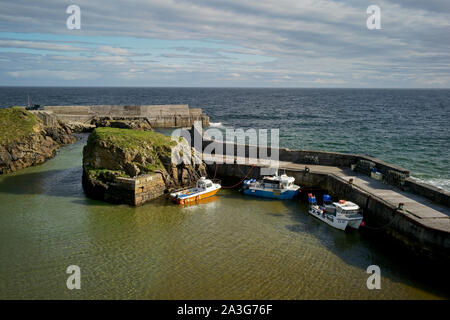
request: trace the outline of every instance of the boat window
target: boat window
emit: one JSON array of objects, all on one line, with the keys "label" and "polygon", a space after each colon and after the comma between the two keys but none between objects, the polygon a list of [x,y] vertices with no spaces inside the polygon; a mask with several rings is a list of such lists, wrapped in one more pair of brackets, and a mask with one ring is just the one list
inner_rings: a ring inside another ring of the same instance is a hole
[{"label": "boat window", "polygon": [[209,182],[206,186],[207,188],[212,187],[212,184],[210,183]]}]

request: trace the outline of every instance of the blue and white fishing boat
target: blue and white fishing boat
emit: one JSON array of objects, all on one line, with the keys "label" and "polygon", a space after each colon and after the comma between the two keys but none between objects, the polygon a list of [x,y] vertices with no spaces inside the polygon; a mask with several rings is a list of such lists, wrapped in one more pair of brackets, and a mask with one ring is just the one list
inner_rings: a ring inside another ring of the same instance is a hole
[{"label": "blue and white fishing boat", "polygon": [[319,206],[314,195],[310,193],[308,194],[309,210],[309,214],[310,214],[331,226],[341,230],[346,230],[347,226],[358,230],[363,220],[363,216],[361,215],[359,206],[352,202],[344,200],[339,200],[339,202],[331,202],[331,197],[328,195],[324,195],[324,206]]},{"label": "blue and white fishing boat", "polygon": [[268,198],[287,200],[294,198],[298,194],[300,190],[300,186],[294,184],[295,179],[284,174],[283,173],[280,177],[277,172],[274,176],[265,176],[261,179],[251,179],[243,181],[243,190],[244,194],[249,195]]}]

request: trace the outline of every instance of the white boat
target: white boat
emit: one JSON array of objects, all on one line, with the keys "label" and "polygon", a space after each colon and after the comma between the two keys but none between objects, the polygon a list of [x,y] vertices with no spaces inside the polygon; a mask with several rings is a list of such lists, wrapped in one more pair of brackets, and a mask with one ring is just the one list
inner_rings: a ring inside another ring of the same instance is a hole
[{"label": "white boat", "polygon": [[[317,203],[314,195],[308,193],[309,209],[309,213],[315,217],[319,219],[333,227],[342,230],[346,230],[347,227],[358,229],[361,224],[363,217],[360,213],[360,209],[358,205],[352,202],[344,200],[340,200],[339,202],[334,202],[331,204],[326,204],[326,207],[320,207]],[[331,206],[334,206],[334,211],[333,209]]]},{"label": "white boat", "polygon": [[200,200],[214,196],[220,189],[221,185],[219,181],[213,181],[202,176],[197,182],[195,187],[186,189],[171,193],[170,198],[175,202],[182,205],[191,203],[200,202]]},{"label": "white boat", "polygon": [[243,190],[244,194],[249,195],[260,197],[271,198],[275,199],[288,200],[294,198],[299,192],[300,186],[294,184],[295,178],[288,176],[285,174],[280,175],[276,174],[272,176],[265,176],[261,179],[258,180],[254,179],[245,180],[243,183]]}]

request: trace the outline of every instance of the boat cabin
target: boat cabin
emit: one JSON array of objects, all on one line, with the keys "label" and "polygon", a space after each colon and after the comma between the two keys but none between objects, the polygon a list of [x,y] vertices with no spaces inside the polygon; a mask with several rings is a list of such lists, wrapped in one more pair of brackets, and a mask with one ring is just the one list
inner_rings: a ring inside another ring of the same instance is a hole
[{"label": "boat cabin", "polygon": [[200,189],[205,189],[214,187],[213,186],[213,184],[211,180],[204,178],[206,177],[201,177],[197,182],[197,183],[196,187]]},{"label": "boat cabin", "polygon": [[267,176],[263,178],[262,183],[263,183],[265,187],[269,188],[280,189],[289,189],[293,184],[295,180],[293,177],[288,177],[288,176],[284,174],[280,176]]},{"label": "boat cabin", "polygon": [[359,206],[356,204],[352,202],[344,200],[340,200],[339,202],[334,202],[333,204],[336,208],[336,213],[339,214],[351,215],[352,214],[358,214],[360,210]]}]

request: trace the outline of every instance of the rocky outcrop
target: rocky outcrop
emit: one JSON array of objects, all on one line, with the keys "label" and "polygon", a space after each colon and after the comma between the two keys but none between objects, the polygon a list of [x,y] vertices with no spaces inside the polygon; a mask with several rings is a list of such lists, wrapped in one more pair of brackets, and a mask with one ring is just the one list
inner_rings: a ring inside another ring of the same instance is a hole
[{"label": "rocky outcrop", "polygon": [[66,126],[71,129],[72,132],[79,133],[84,133],[91,132],[97,127],[107,127],[129,129],[145,131],[151,131],[153,130],[148,120],[144,118],[132,119],[121,118],[103,117],[93,118],[90,122],[85,122],[69,121],[65,122]]},{"label": "rocky outcrop", "polygon": [[59,147],[66,144],[75,142],[76,138],[72,134],[70,129],[54,117],[44,113],[31,113],[22,108],[9,108],[7,109],[0,109],[0,120],[1,124],[0,133],[0,174],[12,172],[27,167],[43,163],[46,160],[54,156]]},{"label": "rocky outcrop", "polygon": [[[195,155],[188,157],[193,151],[185,140],[173,141],[168,137],[156,132],[113,128],[96,128],[89,137],[88,142],[83,151],[83,186],[87,195],[94,198],[116,203],[124,203],[134,205],[140,205],[174,189],[193,185],[202,176],[206,176],[206,167]],[[172,156],[177,160],[185,159],[178,164],[172,162]]]},{"label": "rocky outcrop", "polygon": [[129,129],[147,131],[151,131],[152,129],[149,121],[145,118],[132,119],[124,118],[101,117],[99,118],[95,118],[91,121],[91,125],[98,127],[108,127],[125,129]]},{"label": "rocky outcrop", "polygon": [[83,133],[92,132],[94,128],[95,130],[95,125],[91,124],[84,123],[80,122],[65,122],[66,125],[72,132],[77,133]]}]

